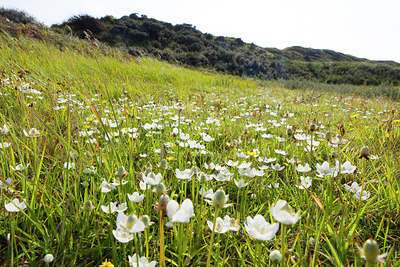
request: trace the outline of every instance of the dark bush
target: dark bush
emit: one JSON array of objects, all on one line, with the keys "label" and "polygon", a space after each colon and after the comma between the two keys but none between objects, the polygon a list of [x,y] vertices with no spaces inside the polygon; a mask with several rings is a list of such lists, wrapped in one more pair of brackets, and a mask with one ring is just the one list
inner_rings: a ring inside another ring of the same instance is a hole
[{"label": "dark bush", "polygon": [[35,25],[39,25],[40,23],[35,20],[35,18],[22,11],[20,11],[16,9],[12,9],[0,8],[0,16],[7,18],[8,20],[13,22],[16,23],[30,24]]},{"label": "dark bush", "polygon": [[94,34],[98,34],[106,30],[105,26],[104,25],[100,20],[89,15],[77,15],[79,16],[74,16],[68,19],[66,23],[67,25],[71,27],[72,30],[78,32],[89,31]]}]

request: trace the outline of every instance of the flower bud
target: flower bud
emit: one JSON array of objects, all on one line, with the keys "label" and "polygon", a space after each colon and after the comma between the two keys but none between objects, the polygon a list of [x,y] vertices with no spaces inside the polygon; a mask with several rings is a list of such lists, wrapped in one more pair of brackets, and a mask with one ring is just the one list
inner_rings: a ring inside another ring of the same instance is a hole
[{"label": "flower bud", "polygon": [[329,140],[333,137],[333,133],[331,131],[327,131],[325,135],[326,139]]},{"label": "flower bud", "polygon": [[287,131],[287,135],[293,135],[293,129],[292,128],[288,128]]},{"label": "flower bud", "polygon": [[201,182],[202,183],[206,182],[207,177],[205,173],[201,172],[199,176],[199,178]]},{"label": "flower bud", "polygon": [[225,192],[222,190],[217,190],[214,195],[213,197],[213,201],[214,205],[215,206],[220,208],[224,206],[226,202],[227,201]]},{"label": "flower bud", "polygon": [[168,169],[168,164],[166,160],[164,159],[162,159],[160,163],[160,168],[166,170],[164,169]]},{"label": "flower bud", "polygon": [[371,238],[364,242],[362,250],[367,261],[371,262],[375,262],[376,261],[379,254],[379,248],[377,242]]},{"label": "flower bud", "polygon": [[136,215],[132,214],[128,216],[126,224],[127,228],[130,229],[136,224],[138,220]]},{"label": "flower bud", "polygon": [[169,196],[165,194],[163,194],[162,196],[161,194],[158,205],[158,210],[163,212],[165,215],[166,211],[166,208],[169,201]]},{"label": "flower bud", "polygon": [[124,167],[122,166],[120,167],[119,168],[116,175],[119,177],[124,177],[127,173]]},{"label": "flower bud", "polygon": [[155,191],[157,195],[160,195],[164,193],[165,189],[165,185],[162,183],[160,183],[155,186]]},{"label": "flower bud", "polygon": [[140,219],[146,227],[150,226],[152,224],[150,220],[148,215],[143,215]]},{"label": "flower bud", "polygon": [[49,263],[53,261],[54,260],[54,256],[51,254],[46,254],[43,260],[44,260],[45,263]]},{"label": "flower bud", "polygon": [[316,131],[317,128],[315,124],[311,124],[309,128],[310,131],[312,132]]},{"label": "flower bud", "polygon": [[147,176],[152,172],[152,168],[151,167],[147,167],[149,168],[146,168],[145,173],[144,171],[145,176]]},{"label": "flower bud", "polygon": [[84,210],[87,211],[92,211],[95,207],[91,201],[89,200],[87,200],[84,206]]},{"label": "flower bud", "polygon": [[195,166],[194,165],[191,169],[191,173],[193,174],[197,174],[198,170],[199,169]]},{"label": "flower bud", "polygon": [[363,157],[367,158],[367,160],[370,155],[370,151],[368,147],[366,146],[365,146],[363,147],[362,148],[360,152],[360,158]]},{"label": "flower bud", "polygon": [[272,262],[274,264],[279,264],[281,261],[282,257],[281,252],[277,250],[274,250],[270,253],[269,258]]}]

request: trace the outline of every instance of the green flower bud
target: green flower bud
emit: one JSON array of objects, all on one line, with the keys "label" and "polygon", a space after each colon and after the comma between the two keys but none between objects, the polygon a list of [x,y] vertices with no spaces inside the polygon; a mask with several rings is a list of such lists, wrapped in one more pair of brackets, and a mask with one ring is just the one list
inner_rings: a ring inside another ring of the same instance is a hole
[{"label": "green flower bud", "polygon": [[195,166],[194,165],[191,169],[191,173],[193,174],[197,174],[198,170],[199,169]]},{"label": "green flower bud", "polygon": [[91,201],[89,200],[87,200],[84,206],[84,210],[87,211],[92,211],[95,207]]},{"label": "green flower bud", "polygon": [[152,172],[152,168],[151,167],[147,167],[149,168],[146,168],[145,173],[144,171],[145,176],[147,176]]},{"label": "green flower bud", "polygon": [[138,220],[136,215],[132,214],[128,216],[126,224],[127,228],[130,229],[136,224]]},{"label": "green flower bud", "polygon": [[141,220],[146,227],[150,226],[151,224],[151,222],[148,215],[143,215],[140,220]]},{"label": "green flower bud", "polygon": [[325,135],[326,139],[329,140],[333,137],[333,133],[331,131],[327,131]]},{"label": "green flower bud", "polygon": [[167,169],[168,168],[168,164],[166,160],[164,159],[162,160],[161,160],[160,164],[160,168],[163,169]]},{"label": "green flower bud", "polygon": [[317,128],[315,124],[311,124],[309,130],[312,132],[316,131]]},{"label": "green flower bud", "polygon": [[157,195],[160,195],[164,193],[165,191],[165,185],[162,183],[158,184],[155,186],[155,191]]},{"label": "green flower bud", "polygon": [[362,250],[367,261],[371,262],[375,262],[376,261],[379,254],[379,248],[377,242],[371,238],[364,242]]},{"label": "green flower bud", "polygon": [[117,176],[119,177],[122,177],[126,175],[127,173],[124,167],[122,166],[120,167],[119,168],[117,172]]},{"label": "green flower bud", "polygon": [[207,178],[205,173],[201,172],[200,174],[200,178],[199,176],[201,183],[202,183],[206,182],[206,178]]},{"label": "green flower bud", "polygon": [[224,206],[226,202],[227,201],[225,192],[222,190],[217,190],[214,195],[213,197],[213,201],[214,205],[215,206],[220,208]]},{"label": "green flower bud", "polygon": [[287,131],[287,135],[293,135],[293,129],[292,128],[288,128]]}]

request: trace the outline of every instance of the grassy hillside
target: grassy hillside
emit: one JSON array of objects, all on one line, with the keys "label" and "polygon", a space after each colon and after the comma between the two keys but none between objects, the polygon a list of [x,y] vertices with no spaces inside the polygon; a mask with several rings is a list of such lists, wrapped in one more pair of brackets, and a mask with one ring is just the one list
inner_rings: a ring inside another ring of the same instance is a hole
[{"label": "grassy hillside", "polygon": [[263,79],[298,79],[333,84],[374,85],[391,85],[398,86],[400,82],[400,64],[392,61],[373,61],[359,58],[330,50],[305,48],[297,46],[281,50],[274,48],[263,48],[256,45],[243,42],[240,38],[217,37],[207,33],[203,33],[190,24],[175,25],[135,14],[131,14],[118,19],[108,16],[98,19],[85,15],[72,17],[61,25],[52,25],[54,30],[66,33],[71,31],[82,38],[86,38],[90,35],[112,46],[118,47],[134,55],[150,54],[171,62],[178,62],[188,66],[207,68],[236,75],[257,77]]},{"label": "grassy hillside", "polygon": [[[380,98],[370,99],[348,95],[330,94],[314,90],[289,90],[276,86],[263,87],[257,82],[228,75],[208,74],[183,68],[153,59],[129,56],[94,41],[81,41],[72,36],[57,35],[45,29],[38,32],[28,27],[12,28],[13,36],[5,33],[13,25],[3,22],[0,37],[0,203],[0,265],[13,266],[53,264],[57,266],[97,266],[106,261],[118,266],[136,266],[138,257],[144,257],[160,266],[272,266],[272,251],[280,251],[281,266],[360,266],[366,263],[357,247],[375,246],[370,237],[378,243],[380,258],[374,255],[370,261],[385,260],[390,264],[400,263],[399,242],[400,204],[399,200],[400,138],[399,103]],[[280,199],[290,203],[279,210]]]}]

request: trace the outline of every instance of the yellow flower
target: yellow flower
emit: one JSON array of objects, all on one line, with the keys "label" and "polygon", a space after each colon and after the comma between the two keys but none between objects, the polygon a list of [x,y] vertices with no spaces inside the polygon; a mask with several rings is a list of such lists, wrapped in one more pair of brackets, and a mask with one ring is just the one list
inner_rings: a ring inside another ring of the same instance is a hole
[{"label": "yellow flower", "polygon": [[166,158],[168,161],[171,161],[175,158],[172,156],[170,156]]},{"label": "yellow flower", "polygon": [[101,262],[103,263],[98,267],[114,267],[114,265],[110,262],[112,261],[108,261],[106,258],[105,262]]},{"label": "yellow flower", "polygon": [[251,157],[259,156],[258,155],[258,154],[252,151],[250,151],[246,153]]}]

